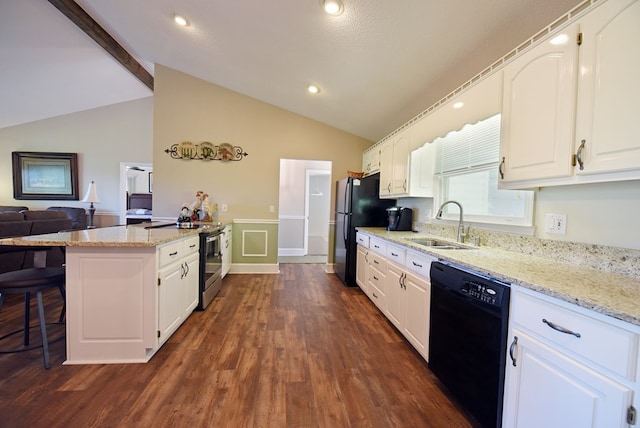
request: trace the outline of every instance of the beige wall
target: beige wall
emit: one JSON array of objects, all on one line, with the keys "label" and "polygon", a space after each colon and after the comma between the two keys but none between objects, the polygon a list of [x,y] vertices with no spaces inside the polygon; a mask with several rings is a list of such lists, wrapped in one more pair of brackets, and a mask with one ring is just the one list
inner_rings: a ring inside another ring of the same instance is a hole
[{"label": "beige wall", "polygon": [[[333,162],[332,177],[334,181],[345,177],[347,170],[361,170],[363,149],[371,145],[371,141],[346,133],[326,125],[163,66],[156,64],[155,73],[153,166],[154,170],[154,216],[176,218],[182,203],[192,203],[196,190],[203,190],[219,204],[227,204],[228,212],[219,214],[225,218],[248,219],[278,219],[279,167],[281,158],[296,159],[329,160]],[[249,155],[242,160],[229,162],[173,159],[163,150],[183,141],[189,141],[198,144],[206,140],[216,145],[225,142],[243,148]],[[275,209],[273,213],[268,210],[271,204]]]},{"label": "beige wall", "polygon": [[11,127],[0,129],[0,205],[24,205],[34,209],[40,209],[55,205],[85,207],[89,204],[78,201],[18,201],[13,198],[13,188],[11,158],[11,151],[62,152],[78,153],[79,199],[83,198],[91,180],[95,180],[101,203],[97,205],[96,225],[108,225],[118,221],[115,217],[119,211],[119,163],[125,161],[151,163],[152,139],[153,97],[149,97],[127,102],[65,115]]}]

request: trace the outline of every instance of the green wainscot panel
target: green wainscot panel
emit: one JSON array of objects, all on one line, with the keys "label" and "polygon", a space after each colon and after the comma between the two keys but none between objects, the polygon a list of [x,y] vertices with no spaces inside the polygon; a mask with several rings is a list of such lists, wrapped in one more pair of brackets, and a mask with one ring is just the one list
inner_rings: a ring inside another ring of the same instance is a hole
[{"label": "green wainscot panel", "polygon": [[259,221],[255,223],[248,222],[236,223],[234,221],[233,228],[232,259],[234,264],[278,264],[278,223],[263,223]]}]

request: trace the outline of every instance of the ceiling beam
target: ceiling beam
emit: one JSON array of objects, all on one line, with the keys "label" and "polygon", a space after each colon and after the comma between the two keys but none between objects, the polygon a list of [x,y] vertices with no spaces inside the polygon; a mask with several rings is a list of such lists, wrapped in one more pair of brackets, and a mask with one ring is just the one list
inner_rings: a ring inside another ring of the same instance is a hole
[{"label": "ceiling beam", "polygon": [[132,56],[104,29],[92,18],[73,0],[47,0],[95,41],[146,86],[153,91],[154,85],[154,77]]}]

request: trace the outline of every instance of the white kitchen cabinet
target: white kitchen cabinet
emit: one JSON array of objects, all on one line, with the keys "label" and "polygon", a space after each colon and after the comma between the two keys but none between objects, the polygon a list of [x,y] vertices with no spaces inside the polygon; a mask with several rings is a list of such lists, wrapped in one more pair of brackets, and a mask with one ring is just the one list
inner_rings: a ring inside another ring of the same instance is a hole
[{"label": "white kitchen cabinet", "polygon": [[189,235],[158,246],[68,246],[67,251],[67,319],[66,326],[67,364],[143,363],[149,360],[168,338],[189,315],[198,303],[199,253],[199,236]]},{"label": "white kitchen cabinet", "polygon": [[379,254],[371,251],[368,256],[370,261],[368,271],[368,285],[367,289],[369,297],[380,310],[384,313],[386,310],[387,275],[387,262],[385,258]]},{"label": "white kitchen cabinet", "polygon": [[640,54],[635,42],[640,38],[640,0],[610,0],[603,2],[582,17],[555,32],[504,68],[503,108],[500,165],[500,188],[518,188],[640,178],[640,130],[635,123],[640,112],[635,100],[640,94],[636,71],[640,66]]},{"label": "white kitchen cabinet", "polygon": [[407,128],[396,135],[393,140],[392,167],[392,194],[399,195],[408,194],[409,186],[409,159],[411,143],[411,128]]},{"label": "white kitchen cabinet", "polygon": [[388,140],[380,145],[380,175],[379,194],[380,198],[388,198],[392,196],[393,168],[393,144],[392,140]]},{"label": "white kitchen cabinet", "polygon": [[361,244],[357,244],[356,271],[356,282],[359,287],[368,295],[368,276],[369,262],[368,257],[369,249]]},{"label": "white kitchen cabinet", "polygon": [[415,145],[411,138],[412,134],[412,127],[409,127],[385,142],[381,149],[380,164],[380,189],[379,194],[381,198],[418,197],[433,197],[434,190],[433,183],[433,177],[435,162],[435,149],[429,143],[413,150]]},{"label": "white kitchen cabinet", "polygon": [[[506,183],[547,178],[568,177],[572,174],[571,158],[574,135],[573,119],[575,106],[577,45],[575,39],[578,25],[571,25],[518,58],[504,69],[503,107],[502,116],[500,166],[503,177],[500,181],[504,188]],[[564,40],[558,44],[556,40]]]},{"label": "white kitchen cabinet", "polygon": [[576,144],[581,144],[584,139],[583,157],[584,169],[577,169],[575,174],[582,175],[606,173],[614,171],[636,171],[630,178],[640,177],[640,128],[637,123],[640,112],[637,101],[640,97],[640,84],[638,80],[638,69],[640,69],[640,50],[637,45],[640,38],[640,0],[608,0],[579,21],[582,34],[582,44],[580,48],[577,118]]},{"label": "white kitchen cabinet", "polygon": [[633,411],[634,388],[637,388],[638,332],[625,328],[624,323],[615,321],[550,297],[514,286],[511,295],[509,342],[509,356],[507,360],[504,401],[503,426],[518,428],[539,427],[628,427],[627,419]]},{"label": "white kitchen cabinet", "polygon": [[366,176],[379,172],[380,168],[380,145],[377,144],[364,151],[363,155],[363,159],[362,170]]},{"label": "white kitchen cabinet", "polygon": [[158,340],[160,344],[164,343],[194,310],[198,303],[199,263],[199,237],[182,240],[158,247],[159,260],[158,279]]},{"label": "white kitchen cabinet", "polygon": [[223,235],[221,244],[222,262],[222,272],[221,274],[223,278],[228,274],[231,268],[232,262],[232,225],[228,224],[223,230]]},{"label": "white kitchen cabinet", "polygon": [[[406,267],[388,261],[387,268],[387,289],[386,298],[387,302],[385,315],[398,329],[422,356],[428,361],[428,339],[429,329],[430,285],[429,279],[414,274]],[[435,259],[425,255],[423,264],[430,266],[430,261]]]}]

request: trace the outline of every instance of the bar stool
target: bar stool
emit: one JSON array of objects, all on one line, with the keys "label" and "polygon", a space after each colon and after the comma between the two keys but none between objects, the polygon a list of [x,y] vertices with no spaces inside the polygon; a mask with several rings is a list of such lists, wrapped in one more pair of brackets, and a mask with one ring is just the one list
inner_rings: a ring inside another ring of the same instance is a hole
[{"label": "bar stool", "polygon": [[[64,285],[65,283],[65,267],[44,267],[42,268],[31,268],[8,272],[0,274],[0,310],[4,299],[4,294],[15,294],[24,293],[25,298],[24,317],[24,328],[5,335],[0,340],[8,337],[21,331],[24,331],[24,347],[22,348],[10,351],[4,351],[1,353],[18,352],[36,348],[29,348],[30,314],[30,308],[31,292],[36,294],[38,313],[42,342],[44,365],[46,369],[50,368],[49,351],[45,316],[42,295],[42,291],[51,288],[59,288],[64,301],[66,301]],[[63,322],[65,315],[66,305],[64,304],[59,318],[59,322]]]}]

